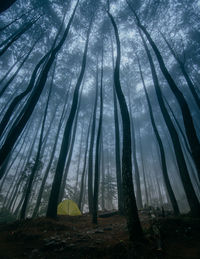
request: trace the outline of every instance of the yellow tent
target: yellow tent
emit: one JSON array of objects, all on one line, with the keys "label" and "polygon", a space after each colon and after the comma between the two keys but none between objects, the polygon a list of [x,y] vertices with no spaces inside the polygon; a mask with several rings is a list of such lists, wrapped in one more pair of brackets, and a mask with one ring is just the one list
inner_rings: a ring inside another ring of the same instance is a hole
[{"label": "yellow tent", "polygon": [[81,215],[81,213],[77,205],[74,201],[70,200],[64,200],[58,205],[57,210],[57,214],[59,215],[63,215],[76,216]]}]

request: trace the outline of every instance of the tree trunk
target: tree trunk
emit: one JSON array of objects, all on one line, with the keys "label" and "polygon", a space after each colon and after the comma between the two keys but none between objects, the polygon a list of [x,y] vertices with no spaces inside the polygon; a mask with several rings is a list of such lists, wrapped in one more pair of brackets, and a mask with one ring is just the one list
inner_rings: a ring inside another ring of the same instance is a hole
[{"label": "tree trunk", "polygon": [[77,109],[78,104],[79,90],[81,85],[85,70],[87,57],[87,52],[88,48],[89,38],[92,22],[92,20],[91,20],[87,35],[87,37],[84,51],[81,69],[79,77],[77,83],[75,87],[72,103],[70,113],[65,127],[63,139],[57,164],[56,170],[53,182],[47,210],[47,212],[46,216],[51,218],[55,218],[57,215],[57,208],[59,196],[60,189],[63,173],[66,157],[68,153],[70,140],[71,132],[75,116]]},{"label": "tree trunk", "polygon": [[136,192],[136,197],[137,207],[140,209],[142,209],[143,206],[142,201],[141,187],[140,182],[140,178],[139,169],[137,161],[136,144],[135,132],[133,120],[132,115],[132,110],[130,102],[130,92],[129,94],[129,99],[128,97],[129,103],[130,121],[131,125],[132,141],[132,148],[133,160],[135,172],[135,176]]},{"label": "tree trunk", "polygon": [[174,126],[166,108],[164,102],[158,80],[155,68],[150,52],[142,35],[141,33],[141,35],[142,39],[150,65],[153,80],[156,93],[159,104],[167,127],[170,134],[175,152],[181,178],[187,198],[191,211],[191,215],[199,217],[200,215],[200,205],[192,184],[190,177],[184,157],[183,153],[179,139],[177,132]]},{"label": "tree trunk", "polygon": [[95,160],[95,170],[94,187],[93,206],[93,223],[96,224],[97,224],[98,203],[99,185],[99,180],[100,162],[99,164],[100,158],[100,144],[102,128],[103,112],[103,45],[102,47],[102,61],[101,68],[101,72],[100,95],[100,110],[99,123],[97,133],[96,147]]},{"label": "tree trunk", "polygon": [[[116,172],[117,185],[118,203],[118,207],[119,213],[123,215],[124,214],[123,199],[122,180],[121,163],[120,144],[120,134],[119,127],[118,108],[117,99],[115,89],[114,82],[113,85],[113,93],[114,111],[114,116],[115,134],[115,154]],[[112,55],[112,59],[113,71],[114,69],[114,54],[112,36],[111,39]]]},{"label": "tree trunk", "polygon": [[164,147],[155,122],[151,105],[149,97],[147,91],[143,76],[140,63],[138,58],[138,61],[139,69],[143,85],[147,102],[150,115],[151,122],[153,129],[155,135],[159,146],[160,156],[161,158],[162,172],[164,180],[168,193],[175,215],[179,215],[180,213],[178,206],[178,204],[173,191],[169,178],[167,169],[166,160],[165,156]]},{"label": "tree trunk", "polygon": [[[66,39],[72,22],[74,17],[77,6],[78,6],[79,0],[78,0],[73,12],[72,16],[71,16],[63,36],[58,44],[51,52],[50,56],[43,69],[40,76],[39,75],[38,80],[33,91],[28,100],[23,110],[23,113],[19,115],[9,133],[3,145],[0,150],[0,165],[1,167],[3,163],[7,156],[10,152],[11,151],[14,144],[21,133],[24,127],[32,114],[35,107],[44,88],[48,75],[50,69],[52,65],[59,50],[60,50],[64,43]],[[1,178],[3,176],[0,176],[0,180]]]},{"label": "tree trunk", "polygon": [[39,141],[38,148],[33,168],[32,168],[30,176],[28,180],[28,184],[27,186],[25,198],[23,203],[20,215],[20,219],[25,219],[26,215],[26,211],[30,196],[33,184],[38,168],[38,166],[40,159],[42,144],[43,140],[44,130],[46,119],[49,102],[52,90],[55,68],[54,66],[53,77],[52,75],[52,80],[49,92],[45,109],[42,123],[40,135]]},{"label": "tree trunk", "polygon": [[95,137],[96,119],[97,99],[98,95],[98,61],[97,59],[96,83],[96,90],[94,106],[93,114],[91,131],[90,142],[89,152],[88,159],[88,199],[89,213],[92,214],[93,210],[93,157],[94,141]]},{"label": "tree trunk", "polygon": [[189,142],[192,154],[198,173],[198,174],[200,180],[200,161],[199,157],[200,151],[200,144],[194,125],[191,113],[188,105],[184,97],[184,96],[177,86],[166,67],[160,52],[150,35],[146,29],[141,23],[137,15],[133,9],[133,11],[137,21],[137,24],[138,28],[142,30],[149,42],[156,56],[161,70],[171,90],[175,96],[180,106],[182,113],[185,128],[187,137]]},{"label": "tree trunk", "polygon": [[86,146],[85,150],[84,159],[82,173],[80,187],[80,192],[78,204],[79,209],[83,208],[82,207],[83,194],[84,188],[85,175],[86,171],[87,159],[87,155],[89,143],[89,138],[91,123],[92,119],[92,115],[91,115],[89,124],[88,129],[86,140]]},{"label": "tree trunk", "polygon": [[184,77],[187,83],[193,97],[200,111],[200,99],[197,93],[196,92],[195,87],[186,70],[184,64],[177,55],[166,38],[162,32],[161,34],[169,49],[172,54],[179,65],[179,66]]},{"label": "tree trunk", "polygon": [[115,89],[117,96],[119,102],[122,120],[123,128],[123,138],[122,161],[122,170],[123,188],[123,192],[124,206],[127,219],[127,225],[129,233],[129,238],[133,241],[137,241],[143,238],[143,234],[139,219],[136,202],[134,192],[132,174],[131,150],[131,136],[130,123],[130,119],[126,102],[124,95],[121,88],[120,77],[120,60],[121,56],[120,43],[118,31],[117,26],[112,15],[108,12],[110,19],[114,29],[116,39],[117,47],[117,55],[115,67],[114,72],[114,79]]},{"label": "tree trunk", "polygon": [[[0,56],[2,56],[12,44],[14,42],[20,38],[22,34],[26,32],[28,30],[37,22],[39,18],[38,18],[34,21],[30,22],[24,26],[22,28],[18,33],[14,34],[10,41],[8,41],[8,42],[0,51]],[[3,44],[4,46],[4,42],[3,42],[0,47],[2,47]]]},{"label": "tree trunk", "polygon": [[55,158],[55,153],[59,137],[61,128],[63,123],[63,119],[66,111],[66,109],[68,98],[68,93],[65,99],[66,99],[66,101],[64,105],[60,120],[57,131],[55,138],[55,141],[52,150],[50,158],[44,174],[38,195],[32,217],[34,218],[35,217],[38,215],[39,207],[41,202],[42,196],[44,189],[45,184],[51,168],[51,166],[53,162],[54,156]]}]

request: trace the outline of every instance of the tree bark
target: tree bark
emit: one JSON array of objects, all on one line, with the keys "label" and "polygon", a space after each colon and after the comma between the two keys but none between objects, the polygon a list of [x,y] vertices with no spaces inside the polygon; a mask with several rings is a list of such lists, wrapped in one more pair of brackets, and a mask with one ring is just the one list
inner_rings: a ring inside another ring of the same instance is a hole
[{"label": "tree bark", "polygon": [[59,196],[60,189],[63,173],[63,171],[67,154],[68,153],[70,140],[71,132],[75,116],[77,109],[78,103],[79,91],[83,78],[85,70],[87,57],[87,53],[89,40],[90,31],[91,31],[92,20],[91,20],[88,31],[83,57],[81,69],[76,86],[75,87],[70,113],[65,127],[63,139],[59,156],[55,174],[53,182],[47,210],[47,212],[46,216],[51,218],[55,218],[57,215],[57,208]]},{"label": "tree bark", "polygon": [[117,96],[120,108],[122,120],[123,128],[123,138],[122,161],[122,170],[123,188],[123,192],[124,206],[127,219],[127,225],[129,233],[129,237],[131,241],[137,241],[143,238],[143,234],[139,219],[136,202],[134,192],[132,174],[131,150],[131,136],[130,123],[130,119],[126,102],[124,95],[121,88],[120,77],[120,57],[121,59],[120,41],[117,26],[112,15],[108,12],[109,17],[113,26],[115,34],[117,46],[117,55],[114,72],[114,79],[115,89]]},{"label": "tree bark", "polygon": [[96,89],[94,107],[93,114],[91,131],[90,142],[88,160],[88,199],[89,213],[92,214],[93,210],[93,157],[94,141],[95,137],[96,119],[97,100],[98,96],[98,61],[97,59],[96,78]]},{"label": "tree bark", "polygon": [[102,45],[102,61],[101,68],[101,72],[100,95],[100,110],[99,123],[97,133],[96,147],[95,160],[95,170],[94,187],[93,206],[93,223],[96,224],[97,224],[98,203],[99,186],[100,162],[99,164],[100,158],[100,144],[102,128],[103,112],[103,50],[104,52],[103,47]]},{"label": "tree bark", "polygon": [[193,216],[198,217],[200,216],[200,204],[197,197],[193,187],[187,167],[181,146],[177,132],[174,126],[166,108],[164,102],[158,79],[153,61],[150,52],[142,35],[140,33],[143,43],[150,65],[153,80],[157,98],[167,127],[170,134],[175,152],[181,178],[187,198],[190,207],[191,213]]},{"label": "tree bark", "polygon": [[174,194],[169,178],[167,168],[165,155],[164,148],[162,141],[157,128],[156,125],[153,114],[152,108],[149,97],[147,91],[143,76],[141,66],[138,58],[138,61],[139,69],[145,94],[148,106],[151,122],[153,129],[155,135],[158,143],[160,153],[162,169],[163,178],[165,183],[166,187],[174,212],[175,215],[179,215],[180,213],[177,201]]},{"label": "tree bark", "polygon": [[[78,0],[71,17],[70,18],[68,24],[64,33],[63,36],[58,44],[51,52],[50,56],[43,69],[40,76],[39,75],[38,80],[23,110],[23,113],[19,115],[17,119],[15,121],[14,125],[9,132],[8,136],[0,150],[0,166],[2,165],[7,156],[10,152],[11,151],[14,144],[21,133],[24,127],[32,114],[35,107],[44,88],[48,75],[50,69],[52,65],[59,50],[60,50],[64,43],[66,39],[72,22],[79,2],[79,0]],[[0,180],[1,178],[3,176],[0,176]]]},{"label": "tree bark", "polygon": [[189,142],[193,158],[197,168],[198,174],[199,180],[200,178],[200,161],[199,157],[200,151],[200,144],[194,125],[192,116],[188,105],[185,99],[183,94],[179,89],[167,69],[163,59],[159,50],[146,29],[141,23],[135,11],[132,9],[137,21],[137,25],[140,30],[144,33],[152,48],[156,56],[161,70],[171,90],[179,103],[183,118],[185,128],[187,137]]}]

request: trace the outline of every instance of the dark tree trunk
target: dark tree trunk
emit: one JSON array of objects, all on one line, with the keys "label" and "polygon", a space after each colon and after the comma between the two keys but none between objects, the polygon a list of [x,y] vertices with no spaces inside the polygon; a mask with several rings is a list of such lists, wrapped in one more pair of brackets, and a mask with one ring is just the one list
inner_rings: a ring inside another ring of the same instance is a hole
[{"label": "dark tree trunk", "polygon": [[80,195],[79,194],[79,187],[78,189],[80,170],[81,157],[82,153],[83,145],[84,134],[83,133],[84,129],[84,125],[83,123],[81,131],[80,144],[78,154],[77,165],[76,174],[76,178],[74,190],[75,195],[74,199],[77,204]]},{"label": "dark tree trunk", "polygon": [[5,74],[0,80],[0,85],[2,85],[3,81],[6,79],[9,74],[18,63],[22,60],[25,55],[25,53],[21,55],[13,64],[8,70]]},{"label": "dark tree trunk", "polygon": [[[145,191],[146,201],[146,205],[149,206],[150,202],[149,204],[149,200],[152,200],[150,199],[149,198],[150,194],[148,194],[148,182],[147,178],[148,178],[146,170],[145,172],[144,159],[143,150],[141,138],[140,127],[139,129],[139,146],[140,150],[141,164],[142,170],[141,170],[143,174],[144,185]],[[135,129],[134,130],[135,132]]]},{"label": "dark tree trunk", "polygon": [[28,204],[34,180],[37,172],[40,159],[41,153],[42,144],[43,140],[44,130],[46,119],[49,102],[51,94],[53,83],[53,79],[55,70],[55,66],[54,68],[53,77],[52,76],[52,81],[49,92],[45,109],[42,123],[40,135],[39,141],[38,148],[33,168],[32,167],[31,173],[29,178],[24,201],[22,207],[20,215],[20,219],[25,219],[26,215],[27,206]]},{"label": "dark tree trunk", "polygon": [[87,156],[89,143],[89,138],[91,123],[92,119],[92,115],[91,115],[89,124],[88,129],[86,140],[86,146],[85,150],[84,159],[82,173],[80,187],[80,192],[78,204],[79,209],[83,208],[82,207],[83,194],[84,188],[85,175],[86,171],[87,160]]},{"label": "dark tree trunk", "polygon": [[87,52],[88,48],[89,38],[92,22],[92,19],[88,30],[86,42],[83,57],[81,69],[76,86],[74,92],[71,109],[70,112],[66,125],[63,138],[59,156],[58,160],[55,174],[53,182],[47,210],[47,212],[46,216],[51,218],[55,218],[57,215],[57,208],[59,196],[60,189],[66,158],[69,149],[70,139],[72,128],[76,113],[78,104],[79,91],[83,78],[85,70],[87,57]]},{"label": "dark tree trunk", "polygon": [[[104,152],[103,137],[103,133],[102,131],[101,138],[101,145],[100,149],[101,155],[101,171],[102,175],[101,180],[101,207],[102,211],[105,211],[105,161]],[[103,132],[103,129],[102,130]]]},{"label": "dark tree trunk", "polygon": [[129,103],[130,121],[131,125],[132,141],[132,148],[133,160],[135,172],[135,177],[136,193],[136,197],[137,207],[140,209],[142,209],[143,205],[142,200],[141,188],[140,181],[140,177],[138,164],[137,160],[136,145],[135,131],[134,126],[132,115],[132,110],[130,102],[130,92],[129,94],[129,99],[128,97]]},{"label": "dark tree trunk", "polygon": [[143,234],[139,219],[136,202],[134,192],[132,174],[131,148],[131,138],[130,119],[126,102],[124,95],[121,88],[120,77],[120,60],[121,56],[120,43],[118,31],[117,26],[112,15],[108,12],[110,19],[114,29],[116,39],[117,47],[117,55],[115,67],[114,72],[114,79],[115,89],[120,107],[121,114],[123,127],[123,138],[122,161],[122,170],[123,188],[123,192],[124,206],[127,219],[127,225],[129,233],[130,240],[135,241],[143,239]]},{"label": "dark tree trunk", "polygon": [[[12,38],[11,37],[10,42],[8,39],[8,43],[0,50],[0,56],[2,56],[13,43],[18,40],[21,36],[22,35],[28,30],[37,22],[39,18],[38,18],[34,21],[30,22],[24,26],[22,28],[18,33],[14,34]],[[4,42],[3,42],[0,47],[2,47],[2,46]]]},{"label": "dark tree trunk", "polygon": [[172,54],[176,60],[179,65],[179,66],[184,77],[187,83],[193,97],[200,111],[200,99],[197,93],[196,92],[195,87],[192,81],[185,68],[184,64],[175,52],[166,38],[162,32],[161,34],[169,49]]},{"label": "dark tree trunk", "polygon": [[[35,46],[38,41],[38,38],[37,40],[33,45],[27,54],[24,59],[21,63],[17,69],[11,77],[3,87],[1,88],[0,93],[0,99],[8,87],[12,82],[15,78],[22,67],[27,60],[28,58]],[[0,133],[1,135],[1,131]]]},{"label": "dark tree trunk", "polygon": [[157,97],[166,125],[170,134],[175,152],[181,178],[187,198],[191,211],[191,215],[199,217],[200,215],[200,204],[197,197],[193,187],[187,167],[181,146],[177,132],[174,126],[166,108],[164,102],[158,79],[153,61],[150,52],[142,35],[141,33],[141,35],[146,52],[149,61],[152,74],[152,76]]},{"label": "dark tree trunk", "polygon": [[[74,9],[72,16],[71,16],[63,36],[58,44],[52,51],[48,60],[45,64],[40,76],[39,77],[34,89],[27,102],[23,110],[23,113],[19,115],[10,131],[9,132],[8,136],[0,150],[0,165],[1,167],[3,163],[6,158],[12,149],[12,148],[27,122],[32,114],[35,107],[44,88],[48,75],[50,69],[52,65],[59,50],[60,50],[64,43],[69,31],[72,22],[75,14],[76,9],[78,5],[79,1],[77,1],[77,3]],[[0,176],[0,180],[1,178],[3,176]]]},{"label": "dark tree trunk", "polygon": [[[173,191],[169,178],[167,169],[166,160],[165,156],[164,147],[155,122],[151,105],[149,97],[147,91],[143,76],[139,60],[138,61],[139,69],[143,85],[147,102],[150,115],[151,122],[153,129],[155,135],[159,146],[160,155],[161,159],[162,171],[163,176],[167,191],[172,205],[174,212],[175,215],[179,215],[180,213],[178,206],[178,204]],[[158,187],[159,189],[159,186]]]},{"label": "dark tree trunk", "polygon": [[90,142],[88,160],[88,199],[89,213],[92,214],[93,210],[93,153],[95,136],[96,120],[97,99],[98,95],[98,61],[97,59],[96,83],[96,90],[94,106],[93,114],[91,131]]},{"label": "dark tree trunk", "polygon": [[66,107],[68,99],[68,95],[67,93],[66,100],[66,101],[64,105],[60,120],[57,131],[55,138],[55,141],[52,150],[50,158],[44,174],[38,195],[32,217],[36,217],[38,215],[39,207],[41,202],[42,196],[48,175],[51,168],[51,166],[53,162],[54,156],[55,158],[55,153],[59,137],[61,128],[63,123],[64,116],[66,111]]},{"label": "dark tree trunk", "polygon": [[[64,196],[65,192],[65,188],[68,174],[70,165],[73,152],[75,140],[77,128],[78,118],[79,111],[80,105],[80,97],[74,121],[73,132],[71,137],[70,135],[70,143],[69,152],[67,156],[67,160],[66,165],[64,170],[65,172],[62,178],[62,181],[60,189],[59,197],[58,202],[60,203],[62,200]],[[80,95],[81,97],[81,94]]]},{"label": "dark tree trunk", "polygon": [[166,103],[166,104],[168,108],[171,113],[177,127],[181,135],[184,142],[186,148],[188,152],[191,156],[192,158],[192,154],[189,145],[188,147],[188,142],[184,133],[180,125],[180,124],[177,119],[174,113],[167,100],[163,95],[164,102]]},{"label": "dark tree trunk", "polygon": [[200,144],[194,125],[191,113],[188,105],[184,97],[184,96],[177,86],[166,67],[160,52],[150,35],[146,29],[141,23],[137,15],[133,9],[133,11],[137,21],[137,25],[145,35],[149,42],[156,56],[161,70],[171,90],[175,96],[180,106],[182,113],[185,128],[187,137],[189,142],[192,154],[198,172],[199,180],[200,178],[200,161],[199,157],[200,151]]},{"label": "dark tree trunk", "polygon": [[[116,172],[117,185],[118,203],[118,209],[120,214],[124,214],[123,200],[122,181],[121,163],[120,144],[120,134],[119,127],[118,108],[117,100],[114,83],[113,84],[113,93],[114,111],[114,115],[115,133],[115,154]],[[113,48],[113,44],[112,37],[111,38],[112,55],[112,59],[113,69],[114,71],[114,56],[113,52],[114,52]]]},{"label": "dark tree trunk", "polygon": [[95,170],[94,187],[93,206],[93,223],[96,224],[97,224],[98,203],[99,185],[99,180],[100,162],[99,164],[100,158],[100,144],[102,128],[103,112],[103,49],[102,51],[102,59],[101,70],[101,74],[100,93],[100,110],[99,123],[97,133],[96,147],[95,158]]}]

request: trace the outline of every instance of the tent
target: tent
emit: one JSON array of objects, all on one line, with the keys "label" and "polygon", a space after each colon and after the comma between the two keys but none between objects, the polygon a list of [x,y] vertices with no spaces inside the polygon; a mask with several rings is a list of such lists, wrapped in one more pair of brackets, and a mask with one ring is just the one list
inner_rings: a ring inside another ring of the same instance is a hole
[{"label": "tent", "polygon": [[60,203],[59,204],[57,208],[57,214],[60,215],[62,215],[77,216],[81,215],[81,213],[77,205],[74,201],[70,200],[64,200]]}]

